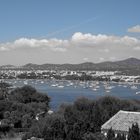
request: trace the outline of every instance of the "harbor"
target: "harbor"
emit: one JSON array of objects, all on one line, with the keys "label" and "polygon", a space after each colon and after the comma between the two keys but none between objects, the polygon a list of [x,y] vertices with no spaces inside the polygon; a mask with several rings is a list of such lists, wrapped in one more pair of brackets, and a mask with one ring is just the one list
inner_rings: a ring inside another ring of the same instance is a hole
[{"label": "harbor", "polygon": [[46,94],[51,98],[50,106],[52,110],[54,110],[58,109],[61,104],[64,103],[69,104],[73,103],[76,99],[82,97],[86,97],[90,99],[97,99],[104,96],[112,96],[117,97],[123,99],[140,99],[140,85],[139,83],[127,82],[116,82],[110,81],[112,82],[100,81],[83,81],[71,80],[73,81],[67,80],[61,80],[33,79],[23,80],[25,79],[16,79],[18,80],[12,79],[6,79],[2,81],[10,84],[14,87],[12,88],[21,87],[27,85],[29,85],[37,89],[37,90]]}]

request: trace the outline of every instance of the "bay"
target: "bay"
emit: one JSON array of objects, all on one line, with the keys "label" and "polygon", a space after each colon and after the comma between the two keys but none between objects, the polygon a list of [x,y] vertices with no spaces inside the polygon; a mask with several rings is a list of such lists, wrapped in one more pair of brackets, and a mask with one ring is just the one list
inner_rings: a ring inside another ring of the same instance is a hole
[{"label": "bay", "polygon": [[25,85],[30,85],[38,90],[38,91],[48,95],[51,98],[50,107],[53,111],[54,110],[58,109],[61,104],[64,103],[72,103],[77,99],[81,97],[85,97],[91,99],[97,99],[104,96],[112,96],[117,97],[123,99],[136,99],[140,100],[140,84],[128,83],[122,83],[108,82],[88,81],[73,81],[53,80],[48,80],[36,79],[38,80],[32,79],[27,80],[21,79],[5,79],[7,80],[2,80],[14,86],[12,87],[21,87]]}]

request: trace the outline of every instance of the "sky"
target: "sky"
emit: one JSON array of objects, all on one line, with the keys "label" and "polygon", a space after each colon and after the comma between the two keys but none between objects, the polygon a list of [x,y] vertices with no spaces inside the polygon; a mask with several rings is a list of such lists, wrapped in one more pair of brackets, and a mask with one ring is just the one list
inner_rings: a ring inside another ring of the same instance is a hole
[{"label": "sky", "polygon": [[124,59],[132,57],[140,58],[140,15],[139,17],[140,9],[140,0],[0,0],[0,65],[5,65],[9,64],[16,65],[23,65],[29,63],[34,63],[38,64],[51,63],[59,64],[66,63],[74,63],[92,62],[96,63],[106,61],[115,61]]}]

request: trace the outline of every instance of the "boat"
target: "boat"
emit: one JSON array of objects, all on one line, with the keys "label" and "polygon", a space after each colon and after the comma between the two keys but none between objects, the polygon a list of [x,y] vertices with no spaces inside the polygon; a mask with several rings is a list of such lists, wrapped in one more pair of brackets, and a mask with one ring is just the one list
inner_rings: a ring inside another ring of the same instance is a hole
[{"label": "boat", "polygon": [[58,88],[64,88],[64,86],[63,85],[59,85]]},{"label": "boat", "polygon": [[41,84],[45,83],[43,82],[45,81],[41,81]]},{"label": "boat", "polygon": [[107,90],[104,92],[108,93],[111,91],[109,90]]},{"label": "boat", "polygon": [[99,89],[101,87],[97,85],[96,88]]},{"label": "boat", "polygon": [[28,83],[28,81],[24,81],[24,85],[27,85]]},{"label": "boat", "polygon": [[110,90],[115,87],[113,86],[106,85],[105,88],[106,90]]},{"label": "boat", "polygon": [[140,91],[137,91],[136,94],[140,94]]},{"label": "boat", "polygon": [[137,88],[138,87],[134,85],[130,87],[132,88],[130,89],[136,90]]},{"label": "boat", "polygon": [[125,88],[127,88],[127,85],[122,86]]},{"label": "boat", "polygon": [[96,88],[91,89],[94,91],[95,91],[99,90]]},{"label": "boat", "polygon": [[51,87],[57,87],[59,85],[55,84],[52,84]]},{"label": "boat", "polygon": [[73,85],[72,81],[71,83],[69,83],[66,85],[67,87],[72,86],[73,86]]},{"label": "boat", "polygon": [[73,86],[75,84],[71,82],[67,85],[69,86]]}]

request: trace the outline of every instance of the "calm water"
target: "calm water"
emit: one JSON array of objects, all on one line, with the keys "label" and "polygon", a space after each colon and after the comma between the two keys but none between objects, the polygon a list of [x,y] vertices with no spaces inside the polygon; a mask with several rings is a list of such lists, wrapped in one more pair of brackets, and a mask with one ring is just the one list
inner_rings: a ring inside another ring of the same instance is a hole
[{"label": "calm water", "polygon": [[98,82],[94,82],[88,81],[89,82],[71,81],[63,81],[45,80],[5,80],[5,82],[12,84],[17,87],[20,87],[24,85],[30,85],[34,87],[39,91],[45,93],[47,93],[51,100],[50,107],[51,105],[52,110],[54,110],[58,108],[60,104],[65,103],[71,103],[75,101],[78,98],[83,96],[91,99],[96,99],[103,96],[109,95],[119,97],[125,99],[140,99],[140,93],[138,94],[135,93],[140,91],[140,85],[138,84],[134,86],[132,83],[115,83],[111,82],[111,83]]}]

